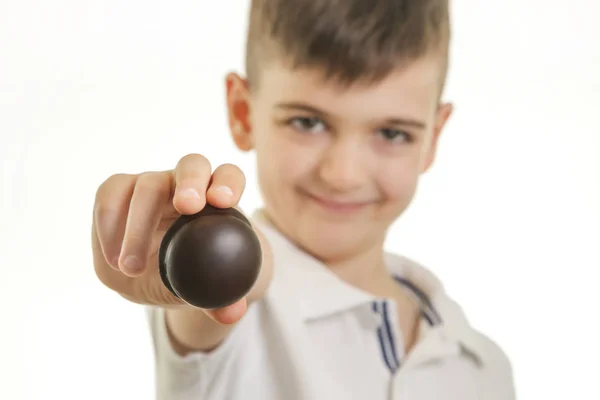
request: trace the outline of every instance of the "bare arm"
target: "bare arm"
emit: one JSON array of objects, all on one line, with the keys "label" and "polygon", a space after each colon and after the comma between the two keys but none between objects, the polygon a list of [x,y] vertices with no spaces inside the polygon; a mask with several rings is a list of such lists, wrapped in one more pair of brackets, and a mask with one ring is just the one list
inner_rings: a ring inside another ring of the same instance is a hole
[{"label": "bare arm", "polygon": [[263,263],[256,283],[248,295],[232,305],[217,310],[203,310],[186,304],[172,294],[164,285],[160,277],[157,254],[160,243],[167,229],[179,215],[196,214],[208,203],[219,208],[235,207],[239,201],[245,186],[245,178],[241,170],[233,165],[221,165],[211,175],[211,168],[207,159],[200,155],[192,154],[181,159],[174,170],[133,175],[120,174],[111,177],[100,186],[96,196],[92,232],[92,246],[95,270],[98,277],[106,286],[132,302],[164,308],[168,333],[173,347],[181,355],[196,351],[209,351],[217,347],[230,332],[234,324],[243,317],[249,304],[263,297],[272,276],[272,258],[270,248],[263,235],[255,229],[260,240],[263,253]]}]

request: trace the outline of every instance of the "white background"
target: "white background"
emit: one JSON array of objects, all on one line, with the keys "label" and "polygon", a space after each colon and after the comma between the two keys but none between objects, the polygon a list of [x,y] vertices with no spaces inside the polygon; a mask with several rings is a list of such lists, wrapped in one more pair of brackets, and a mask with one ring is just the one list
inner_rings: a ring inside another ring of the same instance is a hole
[{"label": "white background", "polygon": [[[223,75],[230,70],[242,70],[247,1],[164,1],[0,0],[0,234],[0,399],[153,399],[153,356],[142,310],[103,288],[93,273],[90,244],[91,213],[96,187],[112,173],[172,168],[182,154],[204,152],[214,164],[237,162],[247,174],[250,185],[241,205],[248,210],[259,206],[252,156],[235,152],[226,129]],[[444,136],[436,165],[424,179],[415,203],[393,229],[388,247],[422,261],[443,279],[452,295],[463,305],[473,323],[499,343],[513,361],[519,399],[600,398],[597,380],[600,330],[597,323],[600,300],[597,281],[600,264],[600,27],[597,2],[590,0],[508,0],[504,1],[456,0],[453,7],[454,37],[447,98],[456,104],[456,112]]]}]

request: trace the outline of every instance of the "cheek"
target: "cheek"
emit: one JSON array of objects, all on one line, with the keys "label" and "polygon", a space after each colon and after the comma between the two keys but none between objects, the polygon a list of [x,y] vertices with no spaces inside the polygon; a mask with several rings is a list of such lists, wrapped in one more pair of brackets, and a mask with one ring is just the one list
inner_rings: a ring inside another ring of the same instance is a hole
[{"label": "cheek", "polygon": [[377,181],[379,189],[382,194],[386,204],[386,208],[393,212],[404,209],[412,199],[416,190],[419,174],[419,166],[418,159],[410,160],[397,160],[392,163],[388,163],[380,169],[377,177]]},{"label": "cheek", "polygon": [[304,152],[300,150],[296,144],[286,139],[285,133],[271,126],[265,126],[258,139],[255,146],[258,165],[258,171],[261,181],[261,185],[265,185],[271,193],[277,192],[279,197],[284,193],[289,192],[294,186],[300,182],[307,173],[308,164]]}]

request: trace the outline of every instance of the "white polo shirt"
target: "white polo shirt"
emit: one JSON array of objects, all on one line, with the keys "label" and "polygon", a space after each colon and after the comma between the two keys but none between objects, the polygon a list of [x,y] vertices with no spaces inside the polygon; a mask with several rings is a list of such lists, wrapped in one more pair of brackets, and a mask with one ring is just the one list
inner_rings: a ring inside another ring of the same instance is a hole
[{"label": "white polo shirt", "polygon": [[275,230],[259,210],[253,217],[253,223],[259,227],[271,244],[274,260],[274,277],[265,298],[253,304],[221,346],[209,353],[196,353],[181,357],[171,347],[165,326],[164,311],[159,308],[148,308],[148,314],[155,348],[157,400],[223,400],[227,399],[286,400],[387,400],[392,399],[429,400],[461,399],[510,400],[515,398],[510,363],[497,345],[470,326],[459,306],[447,296],[440,282],[425,268],[406,258],[390,254],[386,258],[389,270],[400,284],[411,290],[422,305],[422,320],[419,340],[409,354],[403,354],[402,334],[397,329],[395,302],[389,299],[375,297],[345,283],[315,259],[302,252]]}]

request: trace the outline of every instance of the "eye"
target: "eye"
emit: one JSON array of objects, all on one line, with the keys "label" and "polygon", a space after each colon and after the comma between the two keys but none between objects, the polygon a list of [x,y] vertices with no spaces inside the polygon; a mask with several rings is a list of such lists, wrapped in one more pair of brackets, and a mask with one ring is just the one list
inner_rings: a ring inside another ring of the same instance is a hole
[{"label": "eye", "polygon": [[385,128],[379,131],[382,137],[387,141],[395,143],[399,142],[403,142],[410,143],[412,140],[412,136],[406,132],[401,130]]},{"label": "eye", "polygon": [[315,133],[325,130],[325,124],[319,118],[309,117],[296,117],[289,120],[289,124],[295,129],[302,132]]}]

